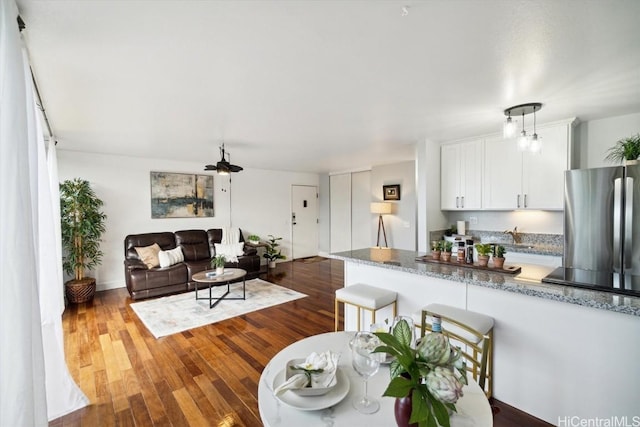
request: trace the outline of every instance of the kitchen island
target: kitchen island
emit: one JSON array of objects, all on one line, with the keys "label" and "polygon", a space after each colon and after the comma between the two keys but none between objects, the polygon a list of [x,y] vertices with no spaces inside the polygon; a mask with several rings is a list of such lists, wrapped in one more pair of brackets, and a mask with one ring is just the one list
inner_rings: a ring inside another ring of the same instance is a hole
[{"label": "kitchen island", "polygon": [[[494,397],[555,425],[568,425],[571,416],[583,419],[626,417],[632,423],[634,416],[640,417],[640,408],[637,403],[640,395],[640,339],[640,298],[539,282],[554,267],[519,263],[523,271],[516,275],[467,268],[460,266],[416,262],[416,257],[424,254],[404,250],[369,248],[331,254],[332,258],[344,260],[345,286],[362,283],[397,291],[398,312],[407,316],[430,303],[442,303],[491,315],[495,320]],[[355,311],[350,307],[345,310],[346,330],[354,327]],[[379,321],[391,315],[381,310],[377,317]]]}]

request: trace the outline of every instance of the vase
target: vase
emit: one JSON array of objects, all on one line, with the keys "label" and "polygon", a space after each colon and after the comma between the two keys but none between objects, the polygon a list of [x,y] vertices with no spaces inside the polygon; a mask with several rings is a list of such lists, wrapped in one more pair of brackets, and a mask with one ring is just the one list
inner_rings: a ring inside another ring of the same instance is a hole
[{"label": "vase", "polygon": [[493,257],[493,262],[494,268],[499,269],[503,269],[505,258],[503,257]]},{"label": "vase", "polygon": [[640,162],[640,160],[636,159],[630,159],[632,160],[625,159],[623,163],[624,166],[638,165]]},{"label": "vase", "polygon": [[487,267],[489,259],[489,256],[487,255],[479,255],[478,258],[478,265],[481,267]]},{"label": "vase", "polygon": [[440,260],[441,252],[442,251],[432,251],[431,253],[433,260]]},{"label": "vase", "polygon": [[269,261],[268,265],[270,269],[271,268],[272,269],[276,267],[276,262],[274,261]]},{"label": "vase", "polygon": [[216,267],[216,270],[215,268],[216,275],[222,275],[224,272],[224,267]]},{"label": "vase", "polygon": [[411,397],[412,393],[409,393],[409,395],[405,397],[400,398],[396,398],[394,406],[394,412],[396,423],[398,427],[416,427],[419,425],[417,423],[409,424],[412,408],[412,399]]},{"label": "vase", "polygon": [[445,262],[450,262],[452,254],[450,253],[452,252],[446,252],[446,251],[441,253],[442,260]]}]

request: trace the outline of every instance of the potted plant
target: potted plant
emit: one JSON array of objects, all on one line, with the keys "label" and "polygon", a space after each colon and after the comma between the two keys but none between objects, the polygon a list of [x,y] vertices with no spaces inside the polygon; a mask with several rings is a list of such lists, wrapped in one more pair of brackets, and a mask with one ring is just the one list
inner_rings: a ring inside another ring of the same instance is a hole
[{"label": "potted plant", "polygon": [[485,244],[479,243],[481,244],[476,244],[474,245],[478,253],[478,265],[482,267],[487,267],[490,256],[491,251],[492,249],[490,244]]},{"label": "potted plant", "polygon": [[63,268],[66,273],[75,277],[65,283],[66,294],[69,301],[73,303],[80,303],[89,301],[94,297],[96,285],[95,278],[85,276],[85,269],[90,270],[101,264],[103,254],[100,248],[101,237],[105,230],[106,215],[102,211],[103,202],[95,194],[88,181],[77,178],[73,180],[65,180],[60,186],[61,231],[64,254],[63,259]]},{"label": "potted plant", "polygon": [[256,245],[258,245],[260,242],[260,237],[257,235],[251,234],[253,235],[249,235],[248,238],[249,243]]},{"label": "potted plant", "polygon": [[615,145],[608,149],[605,160],[614,163],[623,163],[627,165],[637,164],[640,157],[640,133],[635,135],[618,140]]},{"label": "potted plant", "polygon": [[441,252],[441,241],[432,241],[431,251],[432,259],[436,260],[440,260]]},{"label": "potted plant", "polygon": [[495,247],[495,253],[493,256],[493,264],[496,269],[502,269],[504,265],[504,261],[505,261],[504,255],[506,252],[505,247],[501,245],[499,245]]},{"label": "potted plant", "polygon": [[226,258],[224,255],[220,254],[221,255],[216,255],[211,261],[211,266],[216,268],[215,269],[216,275],[222,275],[224,272],[224,267],[226,262]]},{"label": "potted plant", "polygon": [[453,242],[449,241],[444,241],[443,244],[443,248],[442,257],[443,261],[448,262],[450,262],[452,254],[452,252]]},{"label": "potted plant", "polygon": [[286,259],[285,255],[281,254],[281,250],[277,248],[280,246],[278,242],[283,239],[280,237],[275,237],[272,235],[268,235],[269,238],[267,242],[267,246],[263,257],[267,259],[269,263],[269,268],[275,268],[276,260],[281,259]]},{"label": "potted plant", "polygon": [[394,358],[390,365],[391,380],[383,395],[396,398],[395,415],[398,426],[416,425],[425,426],[450,426],[449,415],[456,410],[455,404],[462,393],[463,384],[466,384],[466,368],[460,350],[450,344],[448,339],[444,334],[435,332],[425,335],[415,349],[411,347],[413,330],[405,320],[401,320],[394,327],[391,333],[379,332],[374,333],[384,345],[377,347],[375,351],[387,353]]}]

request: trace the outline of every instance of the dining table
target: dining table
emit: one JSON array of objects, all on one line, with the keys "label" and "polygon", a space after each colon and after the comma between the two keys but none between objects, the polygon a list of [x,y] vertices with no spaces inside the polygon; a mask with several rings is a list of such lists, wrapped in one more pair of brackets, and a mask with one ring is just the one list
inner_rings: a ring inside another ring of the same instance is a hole
[{"label": "dining table", "polygon": [[[356,399],[361,398],[364,392],[363,378],[352,368],[351,353],[349,343],[357,332],[329,332],[302,339],[284,348],[269,361],[261,375],[258,388],[258,402],[261,419],[265,427],[285,427],[292,426],[315,427],[392,427],[397,425],[394,416],[394,408],[395,398],[382,396],[390,380],[389,368],[388,364],[381,364],[379,371],[368,380],[368,397],[377,399],[381,408],[373,414],[362,414],[354,408],[352,402]],[[293,359],[304,359],[313,352],[322,353],[328,351],[337,353],[340,357],[336,374],[336,384],[328,393],[318,396],[301,396],[289,390],[276,397],[273,390],[284,381],[286,364]],[[486,395],[476,382],[469,376],[468,384],[463,387],[463,395],[456,404],[456,411],[450,417],[451,427],[491,427],[493,423],[492,412]]]}]

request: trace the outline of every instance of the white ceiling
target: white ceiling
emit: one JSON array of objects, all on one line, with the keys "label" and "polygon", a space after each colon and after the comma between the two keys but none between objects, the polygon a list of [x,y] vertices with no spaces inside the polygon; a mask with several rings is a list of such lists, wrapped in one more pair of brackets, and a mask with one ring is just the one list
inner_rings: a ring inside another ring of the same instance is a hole
[{"label": "white ceiling", "polygon": [[[42,97],[60,149],[172,159],[210,163],[219,160],[218,145],[224,140],[233,162],[245,167],[296,171],[335,172],[412,159],[414,142],[426,140],[438,142],[500,131],[505,107],[535,101],[545,104],[537,117],[539,124],[571,117],[589,120],[640,111],[640,0],[587,1],[533,0],[324,1],[88,0],[17,0],[26,28],[25,37]],[[408,5],[408,15],[402,16],[403,5]]]}]

